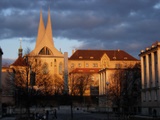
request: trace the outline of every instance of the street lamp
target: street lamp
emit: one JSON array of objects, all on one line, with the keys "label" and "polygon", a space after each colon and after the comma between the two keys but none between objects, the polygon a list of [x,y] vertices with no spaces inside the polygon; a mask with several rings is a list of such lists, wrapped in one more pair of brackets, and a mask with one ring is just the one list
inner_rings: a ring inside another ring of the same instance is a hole
[{"label": "street lamp", "polygon": [[26,57],[26,65],[27,63],[26,70],[26,86],[27,100],[26,98],[27,102],[26,104],[27,112],[27,119],[29,120],[30,118],[30,107],[29,92],[29,82],[30,80],[31,90],[33,90],[33,86],[35,85],[35,72],[33,72],[30,63],[29,65],[28,54]]},{"label": "street lamp", "polygon": [[106,102],[108,109],[108,120],[109,120],[109,105],[107,104],[109,99],[108,98],[109,96],[108,91],[109,93],[108,87],[110,83],[107,81],[106,84]]}]

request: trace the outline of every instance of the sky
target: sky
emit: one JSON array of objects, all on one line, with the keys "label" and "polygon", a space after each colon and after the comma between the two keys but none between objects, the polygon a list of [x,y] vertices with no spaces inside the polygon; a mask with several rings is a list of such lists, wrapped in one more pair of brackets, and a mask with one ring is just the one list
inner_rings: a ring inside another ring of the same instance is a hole
[{"label": "sky", "polygon": [[140,51],[160,40],[160,0],[0,0],[0,46],[3,51],[3,62],[9,60],[15,60],[18,56],[18,49],[20,46],[20,39],[22,39],[22,46],[24,54],[27,49],[34,50],[37,35],[39,22],[40,10],[42,10],[43,18],[46,25],[48,10],[50,9],[51,18],[52,22],[52,28],[53,36],[55,47],[63,52],[68,52],[70,58],[73,49],[100,49],[111,50],[120,49],[125,51],[139,60]]}]

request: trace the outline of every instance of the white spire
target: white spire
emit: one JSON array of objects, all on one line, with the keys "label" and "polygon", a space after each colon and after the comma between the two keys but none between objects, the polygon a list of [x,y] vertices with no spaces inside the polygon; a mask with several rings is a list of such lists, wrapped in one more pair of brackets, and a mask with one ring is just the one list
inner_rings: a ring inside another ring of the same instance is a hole
[{"label": "white spire", "polygon": [[52,28],[51,21],[50,10],[49,8],[48,14],[48,18],[47,22],[46,29],[45,29],[42,16],[42,11],[40,15],[40,20],[38,32],[36,43],[36,45],[34,49],[31,53],[31,54],[38,55],[39,55],[42,49],[46,50],[45,49],[47,48],[52,54],[49,55],[62,56],[63,56],[63,54],[57,50],[54,46],[53,38],[52,33]]},{"label": "white spire", "polygon": [[37,37],[36,44],[35,48],[40,44],[44,36],[45,32],[45,28],[43,20],[42,11],[41,9],[40,14],[40,19],[39,24]]},{"label": "white spire", "polygon": [[20,43],[20,48],[18,50],[18,56],[20,57],[21,56],[22,58],[22,51],[23,53],[22,44],[22,38],[19,39]]}]

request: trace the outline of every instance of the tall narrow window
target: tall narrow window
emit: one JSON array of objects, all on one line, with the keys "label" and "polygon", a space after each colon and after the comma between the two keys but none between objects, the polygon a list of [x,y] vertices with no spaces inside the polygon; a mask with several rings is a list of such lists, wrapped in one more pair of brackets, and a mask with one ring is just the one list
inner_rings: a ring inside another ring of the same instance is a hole
[{"label": "tall narrow window", "polygon": [[54,67],[56,67],[57,66],[56,59],[54,59]]},{"label": "tall narrow window", "polygon": [[62,63],[60,61],[59,68],[59,74],[62,74],[63,73],[62,68]]}]

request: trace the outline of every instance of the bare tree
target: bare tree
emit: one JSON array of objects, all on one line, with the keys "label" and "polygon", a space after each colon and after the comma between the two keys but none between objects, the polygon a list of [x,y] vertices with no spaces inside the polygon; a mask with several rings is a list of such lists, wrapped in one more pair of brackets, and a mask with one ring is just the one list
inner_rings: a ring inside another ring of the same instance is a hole
[{"label": "bare tree", "polygon": [[[63,80],[57,75],[51,75],[49,70],[48,68],[48,64],[44,62],[40,59],[38,59],[35,57],[31,57],[26,55],[26,56],[23,57],[23,60],[26,61],[26,65],[24,66],[12,66],[12,68],[13,72],[9,72],[7,77],[6,80],[8,82],[7,84],[16,90],[22,92],[20,93],[24,95],[28,94],[25,92],[31,92],[32,90],[32,96],[37,95],[36,93],[38,90],[38,94],[45,95],[54,95],[56,90],[59,94],[62,93],[63,89],[62,91],[64,85],[63,84]],[[12,78],[12,81],[9,79]],[[56,89],[55,88],[56,85]],[[26,100],[25,98],[24,100]],[[34,93],[36,94],[33,94]]]},{"label": "bare tree", "polygon": [[92,82],[93,82],[91,78],[92,74],[86,73],[81,73],[77,74],[73,74],[71,75],[69,84],[70,90],[70,94],[73,95],[77,95],[83,97],[84,93],[91,88],[90,87],[90,86]]},{"label": "bare tree", "polygon": [[56,74],[54,74],[53,79],[53,88],[54,94],[62,95],[64,90],[64,82],[62,78],[61,78]]},{"label": "bare tree", "polygon": [[111,77],[110,82],[107,89],[108,89],[107,92],[108,92],[107,95],[108,99],[110,99],[113,103],[113,105],[116,105],[118,109],[119,107],[120,109],[120,103],[121,93],[121,89],[122,81],[121,81],[123,77],[122,70],[116,70],[112,76]]},{"label": "bare tree", "polygon": [[131,107],[137,104],[138,100],[138,99],[140,96],[141,82],[140,81],[140,64],[136,64],[133,66],[128,66],[128,67],[124,69],[120,68],[114,72],[113,76],[111,78],[110,83],[108,87],[108,92],[110,100],[112,100],[114,106],[115,105],[116,105],[118,109],[118,111],[120,111],[120,107],[124,109],[122,110],[129,112],[127,111],[131,110]]}]

